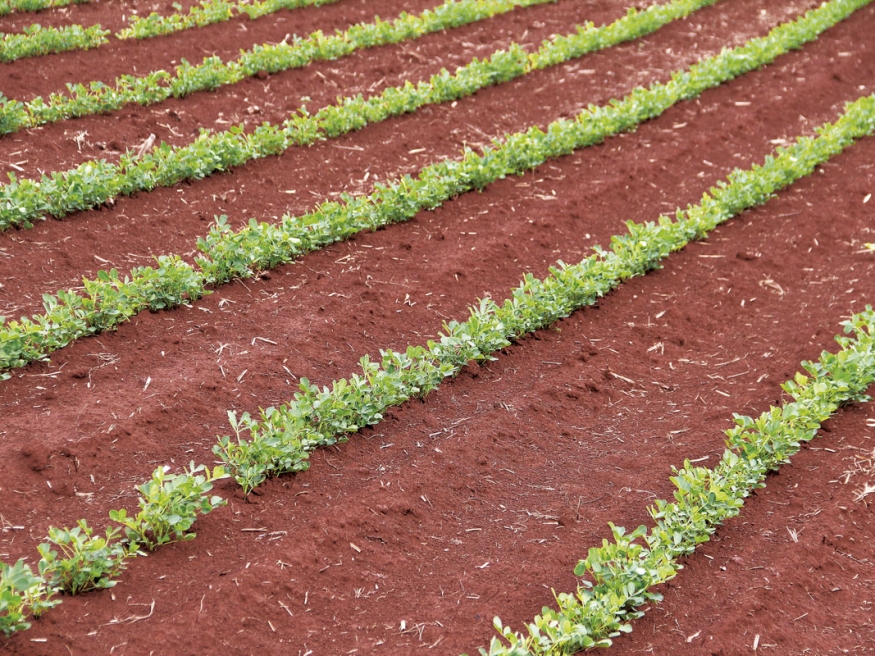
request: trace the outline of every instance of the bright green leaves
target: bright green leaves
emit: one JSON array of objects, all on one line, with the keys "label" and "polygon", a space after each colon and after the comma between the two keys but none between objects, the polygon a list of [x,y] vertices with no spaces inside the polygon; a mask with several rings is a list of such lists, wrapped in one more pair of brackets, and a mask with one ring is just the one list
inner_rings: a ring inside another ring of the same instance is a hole
[{"label": "bright green leaves", "polygon": [[0,562],[0,630],[7,636],[15,632],[29,628],[31,624],[26,620],[30,614],[37,618],[45,610],[59,603],[48,598],[52,593],[47,586],[44,578],[34,574],[29,565],[20,560],[11,566]]},{"label": "bright green leaves", "polygon": [[649,589],[674,577],[679,568],[678,557],[691,554],[698,544],[707,541],[721,523],[738,514],[751,491],[764,485],[765,476],[799,450],[800,444],[813,438],[821,423],[845,403],[869,399],[861,393],[875,381],[875,311],[869,306],[844,324],[846,331],[854,332],[854,339],[836,337],[841,349],[836,353],[824,352],[817,363],[802,363],[812,376],[798,374],[786,384],[797,399],[779,408],[771,408],[755,420],[736,414],[736,428],[727,431],[727,449],[714,469],[692,467],[689,461],[670,478],[676,489],[672,503],[658,499],[649,510],[656,525],[649,531],[643,525],[631,533],[611,524],[613,541],[604,540],[601,547],[593,548],[575,569],[575,575],[588,577],[575,595],[557,594],[558,609],[545,608],[527,628],[528,634],[515,633],[496,619],[495,626],[504,642],[497,638],[481,654],[492,656],[528,654],[568,654],[592,646],[610,646],[610,638],[631,630],[627,622],[644,614],[638,608],[661,597]]},{"label": "bright green leaves", "polygon": [[212,470],[192,463],[179,474],[169,474],[169,467],[160,467],[154,471],[150,480],[139,486],[139,513],[130,517],[125,509],[109,511],[110,519],[123,526],[125,537],[120,537],[122,528],[108,527],[104,536],[96,535],[83,519],[72,529],[48,528],[48,542],[39,545],[38,576],[22,560],[10,566],[0,562],[0,630],[6,635],[29,628],[28,616],[38,617],[44,610],[61,602],[54,597],[61,592],[72,595],[95,589],[114,587],[115,579],[126,567],[126,560],[141,554],[140,545],[152,550],[161,545],[177,541],[194,539],[195,534],[189,531],[197,518],[226,503],[220,496],[209,496],[214,482],[228,476],[220,466]]},{"label": "bright green leaves", "polygon": [[212,488],[212,483],[228,476],[220,466],[211,471],[202,465],[191,463],[188,469],[179,474],[168,474],[169,467],[155,469],[151,479],[137,488],[140,493],[139,505],[140,511],[136,516],[129,516],[125,509],[110,511],[110,518],[124,527],[128,541],[135,545],[142,545],[151,550],[170,542],[194,539],[195,534],[188,532],[199,514],[207,514],[216,507],[227,503],[219,496],[206,496]]},{"label": "bright green leaves", "polygon": [[46,580],[49,587],[73,595],[95,589],[113,587],[116,583],[115,579],[126,566],[126,559],[137,554],[137,545],[133,543],[124,543],[118,540],[121,529],[111,527],[106,529],[105,537],[93,536],[93,531],[84,520],[79,520],[78,525],[71,529],[61,529],[50,527],[48,533],[49,542],[38,545],[38,550],[41,557],[38,565],[40,574]]},{"label": "bright green leaves", "polygon": [[[245,415],[239,422],[232,420],[237,438],[222,437],[214,449],[247,493],[268,477],[306,469],[308,453],[318,446],[325,446],[377,420],[385,408],[429,391],[445,377],[457,373],[467,362],[488,359],[492,353],[524,334],[546,326],[603,296],[626,280],[656,268],[663,259],[746,208],[766,201],[770,196],[837,152],[836,143],[845,146],[875,129],[875,124],[862,118],[875,116],[875,95],[848,105],[845,114],[834,124],[823,125],[815,141],[803,139],[768,158],[765,165],[731,174],[728,180],[704,196],[701,204],[679,212],[674,220],[663,215],[656,223],[627,223],[628,233],[612,237],[609,251],[596,247],[596,254],[575,265],[558,264],[543,281],[528,275],[501,307],[489,299],[481,300],[464,323],[449,322],[438,340],[423,347],[409,347],[406,353],[381,352],[381,365],[362,359],[363,374],[339,381],[321,391],[304,380],[292,403],[263,411],[260,421]],[[314,231],[307,229],[314,214],[297,223],[285,220],[280,230],[254,223],[233,237],[235,247],[216,251],[222,258],[198,262],[216,281],[264,263],[256,261],[258,249],[240,245],[252,242],[278,244],[282,229],[296,230],[294,240],[287,243],[295,249],[303,248]],[[444,192],[470,189],[472,172],[488,168],[490,159],[470,153],[451,169],[456,176],[441,187]],[[333,202],[323,205],[320,213],[344,218],[367,215],[354,210],[359,202],[373,203],[377,211],[389,204],[350,198],[345,207]],[[842,381],[857,370],[839,366],[845,356],[834,356],[837,392],[857,399],[850,383]],[[223,245],[228,226],[221,220],[201,248]],[[404,179],[409,198],[416,198],[422,180],[436,180],[428,168],[418,180]],[[677,474],[676,482],[686,494],[693,494],[684,473]],[[767,463],[779,464],[786,456],[774,449]],[[400,185],[379,188],[377,194],[389,194]],[[535,138],[545,138],[545,133],[538,131]]]},{"label": "bright green leaves", "polygon": [[[113,86],[96,82],[68,85],[68,94],[54,92],[47,101],[39,97],[25,103],[0,97],[0,133],[60,120],[116,110],[129,103],[146,105],[237,82],[262,71],[275,72],[304,66],[314,61],[336,59],[358,49],[394,43],[473,22],[520,7],[543,3],[551,0],[447,0],[443,5],[415,16],[404,13],[394,21],[356,24],[346,31],[328,35],[318,31],[306,38],[295,37],[291,42],[256,46],[242,53],[239,58],[226,63],[215,57],[208,57],[200,64],[180,63],[173,74],[159,70],[140,76],[122,75]],[[177,14],[169,17],[151,16],[136,23],[145,30],[143,36],[181,29],[193,20],[208,19],[219,15],[230,5],[223,0],[207,0],[199,10],[196,6],[189,15]],[[265,2],[240,3],[256,13],[274,11],[284,7],[311,4],[306,0],[296,3],[292,0],[266,0]],[[716,0],[697,0],[709,3]],[[326,0],[314,4],[325,4]]]},{"label": "bright green leaves", "polygon": [[13,12],[34,12],[53,7],[64,7],[73,4],[85,4],[91,0],[0,0],[0,17]]},{"label": "bright green leaves", "polygon": [[0,61],[11,62],[19,59],[73,50],[85,50],[95,48],[107,42],[108,30],[103,30],[100,25],[94,25],[86,28],[79,25],[75,25],[59,28],[43,28],[38,23],[25,28],[21,34],[5,33],[0,38]]}]

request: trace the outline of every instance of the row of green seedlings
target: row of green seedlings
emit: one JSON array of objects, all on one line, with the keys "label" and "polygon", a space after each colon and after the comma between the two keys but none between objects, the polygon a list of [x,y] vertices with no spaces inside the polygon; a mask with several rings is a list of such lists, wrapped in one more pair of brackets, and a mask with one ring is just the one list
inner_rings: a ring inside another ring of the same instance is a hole
[{"label": "row of green seedlings", "polygon": [[35,12],[50,8],[58,8],[65,7],[72,4],[85,4],[91,0],[0,0],[0,16],[4,16],[14,12]]},{"label": "row of green seedlings", "polygon": [[135,15],[129,18],[130,26],[117,33],[116,37],[120,39],[145,39],[227,21],[236,16],[246,14],[252,20],[286,9],[295,9],[312,6],[321,6],[333,3],[338,0],[243,0],[239,2],[229,2],[225,0],[201,0],[200,4],[190,8],[187,13],[178,12],[168,15],[162,15],[155,12],[144,18]]},{"label": "row of green seedlings", "polygon": [[[134,15],[129,18],[130,26],[114,34],[117,39],[145,39],[229,20],[235,15],[246,14],[254,19],[282,10],[329,4],[338,0],[271,0],[230,3],[223,0],[205,0],[198,6],[191,7],[187,13],[178,12],[165,16],[154,12],[145,18]],[[76,50],[86,50],[96,48],[108,42],[109,30],[105,30],[98,24],[87,27],[74,25],[58,28],[45,28],[35,24],[24,28],[21,33],[4,33],[0,39],[0,61],[9,62],[25,58]]]},{"label": "row of green seedlings", "polygon": [[[643,12],[631,11],[623,18],[600,29],[588,24],[569,36],[556,37],[545,42],[538,51],[528,54],[520,46],[498,51],[484,61],[475,60],[451,74],[444,70],[426,82],[392,87],[366,100],[361,95],[346,98],[311,115],[304,109],[280,125],[263,124],[248,134],[239,126],[216,134],[204,132],[193,143],[178,149],[165,144],[140,157],[131,150],[116,165],[100,160],[86,162],[71,170],[47,174],[40,180],[18,180],[10,173],[11,182],[0,189],[0,228],[28,225],[47,214],[59,218],[75,211],[91,208],[112,198],[162,186],[170,186],[187,179],[197,179],[259,157],[278,154],[294,145],[310,144],[319,139],[332,138],[400,114],[412,112],[425,105],[455,101],[489,85],[497,84],[650,33],[668,22],[684,16],[715,0],[676,0],[668,5],[654,6]],[[796,21],[777,28],[769,36],[749,41],[745,50],[704,60],[721,69],[697,77],[714,76],[721,82],[737,68],[741,73],[750,70],[749,61],[768,63],[773,50],[779,54],[789,47],[796,47],[836,22],[872,0],[835,0]],[[659,93],[667,98],[678,84],[652,86],[649,94]],[[704,87],[700,84],[687,85],[695,95]],[[667,104],[652,101],[648,104],[661,108]],[[639,96],[649,92],[641,88]]]},{"label": "row of green seedlings", "polygon": [[38,617],[47,609],[60,603],[59,594],[74,595],[96,589],[113,587],[119,574],[126,568],[128,560],[169,543],[194,539],[195,535],[190,529],[198,516],[226,503],[221,497],[209,495],[214,482],[228,476],[220,466],[210,470],[202,465],[191,464],[180,474],[168,474],[169,467],[158,467],[147,482],[137,487],[139,494],[139,513],[130,517],[125,509],[109,511],[110,520],[120,525],[107,528],[104,536],[95,533],[85,520],[79,520],[78,525],[70,529],[49,528],[47,541],[37,546],[40,557],[35,570],[22,559],[11,565],[0,562],[0,631],[7,635],[30,627],[29,617]]},{"label": "row of green seedlings", "polygon": [[206,57],[201,64],[193,65],[183,59],[173,74],[160,69],[143,75],[121,75],[112,86],[95,80],[89,83],[67,84],[67,93],[52,93],[47,101],[40,97],[24,102],[0,96],[0,134],[62,120],[114,111],[129,103],[149,105],[163,101],[170,97],[181,98],[200,91],[209,91],[224,85],[229,85],[264,72],[273,73],[305,66],[314,61],[336,60],[360,49],[392,44],[421,37],[427,34],[468,24],[522,7],[545,3],[553,0],[446,0],[443,4],[414,16],[404,12],[392,21],[375,20],[369,23],[360,23],[330,36],[318,31],[305,38],[295,37],[292,42],[258,45],[242,52],[239,57],[226,63],[216,56]]},{"label": "row of green seedlings", "polygon": [[549,325],[577,309],[593,303],[626,280],[658,267],[661,261],[694,239],[701,239],[720,224],[748,208],[765,202],[773,195],[864,136],[875,132],[875,94],[852,102],[836,122],[819,127],[817,138],[802,137],[793,145],[767,157],[763,165],[733,172],[695,206],[678,211],[674,219],[662,215],[656,223],[627,223],[628,234],[613,237],[608,252],[597,246],[595,254],[572,266],[560,262],[543,281],[529,273],[501,306],[486,298],[470,309],[468,321],[447,323],[438,339],[421,346],[409,346],[405,352],[382,351],[379,364],[366,356],[360,361],[362,373],[320,389],[301,378],[300,390],[289,404],[262,410],[257,420],[247,413],[238,418],[229,412],[234,437],[224,436],[213,449],[247,494],[268,477],[307,469],[309,453],[317,447],[333,445],[363,427],[378,423],[385,409],[415,397],[419,399],[470,362],[493,359],[492,354],[526,334]]},{"label": "row of green seedlings", "polygon": [[536,127],[511,135],[479,154],[468,150],[461,161],[443,160],[424,168],[416,178],[406,176],[389,184],[378,184],[370,196],[344,197],[341,202],[325,202],[303,217],[286,216],[276,225],[253,221],[235,233],[222,217],[196,246],[205,256],[196,258],[198,270],[177,256],[161,256],[156,267],[139,267],[123,278],[116,270],[100,272],[95,280],[84,279],[84,294],[71,290],[43,296],[45,313],[6,323],[0,329],[0,370],[14,368],[38,360],[78,338],[114,328],[144,309],[156,311],[194,301],[210,291],[206,288],[269,269],[357,233],[408,220],[424,209],[431,209],[460,194],[482,188],[497,179],[534,168],[551,158],[594,144],[662,113],[671,105],[767,63],[790,48],[799,47],[845,14],[852,0],[834,0],[830,4],[743,46],[703,60],[687,70],[676,72],[670,82],[639,89],[605,107],[590,107],[575,118],[553,121],[544,132]]},{"label": "row of green seedlings", "polygon": [[864,392],[875,380],[875,315],[871,306],[842,323],[845,333],[853,333],[853,337],[837,336],[839,353],[823,352],[817,362],[801,362],[808,375],[798,373],[781,388],[795,400],[780,407],[772,407],[757,418],[735,414],[735,427],[726,431],[727,447],[715,468],[694,467],[688,459],[680,470],[673,469],[674,501],[657,500],[648,510],[655,524],[650,530],[644,524],[628,534],[624,528],[610,524],[613,541],[603,540],[603,546],[590,549],[586,558],[578,563],[573,573],[586,578],[575,594],[554,593],[558,609],[545,607],[523,633],[516,633],[495,617],[494,626],[503,639],[493,638],[488,650],[479,649],[481,656],[523,656],[571,654],[587,648],[611,646],[611,639],[632,630],[630,622],[644,615],[640,607],[663,599],[653,588],[673,578],[682,567],[678,560],[693,553],[697,545],[708,540],[723,522],[739,514],[746,498],[755,489],[764,487],[768,472],[777,470],[808,441],[815,437],[822,423],[844,405],[872,400]]},{"label": "row of green seedlings", "polygon": [[19,59],[74,50],[86,50],[98,47],[103,44],[107,43],[108,30],[103,30],[99,24],[88,27],[75,25],[58,28],[43,28],[38,23],[24,28],[23,33],[3,33],[0,37],[0,62],[11,62]]}]

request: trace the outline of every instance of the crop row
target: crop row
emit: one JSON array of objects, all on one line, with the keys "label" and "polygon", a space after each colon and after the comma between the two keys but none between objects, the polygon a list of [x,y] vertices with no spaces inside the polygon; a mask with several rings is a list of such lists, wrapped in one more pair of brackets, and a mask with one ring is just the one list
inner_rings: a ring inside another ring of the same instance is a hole
[{"label": "crop row", "polygon": [[85,4],[91,0],[0,0],[0,17],[15,12],[34,12],[49,8],[58,8],[67,6],[73,4]]},{"label": "crop row", "polygon": [[154,471],[150,480],[137,487],[139,494],[139,513],[130,517],[125,509],[109,511],[110,519],[120,526],[107,528],[104,536],[96,535],[83,519],[72,529],[48,528],[48,542],[38,545],[39,558],[35,571],[22,559],[11,565],[0,562],[0,631],[6,635],[29,628],[28,616],[39,617],[45,610],[61,603],[57,596],[62,593],[73,595],[93,589],[113,587],[118,574],[125,569],[127,560],[143,553],[141,547],[153,551],[162,545],[177,541],[194,539],[195,533],[188,532],[199,514],[206,514],[215,508],[226,503],[220,496],[208,496],[214,482],[227,476],[220,466],[212,470],[192,463],[181,474],[168,474],[168,468],[160,467]]},{"label": "crop row", "polygon": [[416,15],[402,14],[392,22],[376,19],[370,23],[360,23],[329,36],[317,31],[306,38],[295,37],[291,43],[257,45],[245,51],[236,59],[226,63],[216,56],[207,57],[197,66],[183,60],[173,74],[160,70],[141,75],[123,75],[116,79],[114,86],[98,82],[67,84],[67,93],[52,93],[47,102],[40,97],[24,102],[0,96],[0,135],[65,119],[114,111],[129,103],[151,105],[171,97],[180,98],[199,91],[207,91],[235,83],[262,72],[273,73],[305,66],[314,61],[339,59],[361,49],[396,43],[417,38],[427,34],[468,24],[521,7],[545,3],[552,0],[446,0],[443,4]]},{"label": "crop row", "polygon": [[403,353],[381,350],[381,363],[371,362],[367,355],[361,360],[362,373],[319,390],[303,378],[293,403],[264,409],[256,421],[246,414],[239,419],[229,414],[236,438],[222,437],[214,450],[247,493],[269,476],[306,469],[309,452],[318,447],[331,445],[361,428],[378,422],[386,408],[425,394],[473,360],[483,360],[525,334],[548,325],[606,294],[624,281],[657,267],[659,262],[694,239],[701,239],[718,225],[746,209],[763,202],[857,140],[875,132],[875,94],[851,103],[836,123],[819,127],[817,139],[802,137],[793,146],[778,150],[760,166],[734,171],[696,206],[678,211],[674,220],[662,215],[656,223],[628,223],[628,234],[612,238],[609,252],[596,247],[595,254],[574,265],[559,264],[544,281],[529,274],[500,307],[490,299],[481,300],[464,323],[449,322],[438,340],[428,342],[427,347],[411,346]]},{"label": "crop row", "polygon": [[226,21],[237,15],[247,14],[252,20],[285,9],[294,9],[312,6],[321,6],[335,2],[338,0],[242,0],[238,2],[229,2],[225,0],[201,0],[199,5],[191,7],[187,13],[174,13],[166,16],[153,12],[147,17],[132,16],[129,20],[130,26],[118,32],[116,36],[121,39],[145,39]]},{"label": "crop row", "polygon": [[24,58],[72,50],[83,50],[95,48],[107,42],[108,30],[103,30],[99,24],[87,28],[77,25],[59,28],[44,28],[36,24],[28,27],[21,34],[5,33],[0,38],[0,61],[9,62]]},{"label": "crop row", "polygon": [[407,220],[423,209],[430,209],[459,194],[482,187],[499,178],[534,168],[544,161],[596,143],[658,115],[676,103],[769,62],[792,47],[798,47],[847,14],[858,0],[836,0],[737,48],[703,60],[687,70],[676,72],[669,83],[655,83],[649,88],[640,88],[605,107],[590,107],[572,119],[560,119],[550,124],[545,132],[536,127],[509,136],[479,154],[468,150],[461,161],[444,160],[424,168],[416,178],[407,176],[390,184],[378,184],[371,195],[324,203],[302,217],[284,217],[278,225],[254,222],[234,233],[221,218],[197,247],[206,256],[197,258],[199,271],[176,256],[161,256],[157,268],[139,267],[122,279],[116,270],[100,272],[96,280],[84,280],[85,295],[70,290],[44,296],[45,314],[6,323],[0,331],[0,369],[14,368],[38,359],[80,337],[113,328],[143,309],[159,310],[199,298],[210,286],[274,267],[297,256],[351,236],[357,232]]},{"label": "crop row", "polygon": [[576,565],[575,576],[591,578],[574,594],[560,593],[556,598],[559,610],[546,609],[527,626],[527,635],[514,632],[496,617],[493,624],[507,644],[494,637],[488,651],[480,649],[482,656],[510,656],[571,654],[590,647],[611,645],[610,638],[632,630],[628,622],[645,614],[637,608],[662,597],[650,589],[673,578],[682,566],[676,560],[693,552],[698,544],[707,541],[721,523],[739,514],[745,499],[755,489],[764,487],[767,473],[776,470],[800,449],[800,444],[814,438],[822,423],[843,405],[872,400],[864,392],[875,380],[875,314],[871,306],[842,323],[845,333],[854,333],[853,338],[838,336],[839,353],[823,352],[817,362],[801,362],[808,375],[798,373],[781,388],[795,400],[780,407],[772,407],[756,418],[735,414],[735,427],[727,431],[727,447],[715,468],[693,467],[688,459],[671,479],[677,489],[672,503],[659,499],[648,509],[656,525],[649,530],[643,525],[628,534],[624,528],[610,524],[614,542],[603,540],[603,546],[590,549],[587,557]]}]

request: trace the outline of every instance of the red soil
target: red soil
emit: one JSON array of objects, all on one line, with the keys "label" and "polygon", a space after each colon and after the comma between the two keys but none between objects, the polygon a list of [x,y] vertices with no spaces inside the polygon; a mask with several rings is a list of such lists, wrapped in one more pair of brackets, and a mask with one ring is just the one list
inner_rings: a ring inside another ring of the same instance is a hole
[{"label": "red soil", "polygon": [[[757,414],[783,399],[779,384],[833,343],[841,319],[875,299],[871,254],[861,246],[873,239],[875,140],[867,138],[764,206],[742,215],[667,261],[664,269],[628,283],[599,303],[506,349],[490,364],[471,367],[420,402],[407,403],[342,446],[314,453],[309,472],[268,482],[247,503],[230,480],[217,486],[230,504],[196,522],[197,538],[133,561],[116,588],[69,599],[0,647],[10,654],[298,654],[472,652],[489,641],[495,614],[518,629],[553,598],[549,589],[574,590],[573,564],[609,533],[606,522],[632,527],[648,522],[647,504],[671,495],[670,468],[688,458],[714,465],[734,413]],[[108,509],[136,506],[135,486],[160,464],[211,463],[216,434],[228,433],[226,410],[252,411],[290,399],[298,376],[324,385],[353,373],[362,354],[423,343],[479,296],[505,297],[526,271],[541,277],[555,260],[578,261],[631,220],[644,221],[692,202],[735,167],[759,161],[781,140],[808,133],[875,85],[875,7],[869,6],[803,49],[665,113],[634,132],[459,198],[404,225],[357,237],[247,282],[227,285],[190,308],[140,316],[116,332],[80,341],[0,383],[0,559],[30,558],[50,525],[106,524]],[[113,207],[0,235],[0,314],[37,312],[40,297],[110,264],[123,268],[147,263],[151,253],[190,252],[214,214],[228,213],[235,224],[304,210],[341,190],[366,192],[372,184],[501,135],[609,100],[710,53],[758,34],[814,3],[735,0],[719,3],[646,39],[438,107],[195,183],[122,200]],[[615,644],[615,652],[730,654],[873,653],[872,499],[855,496],[875,475],[854,462],[872,453],[875,410],[868,404],[844,410],[691,558],[655,607]],[[602,23],[623,14],[622,4],[561,1],[404,44],[166,104],[51,126],[0,139],[3,162],[19,149],[34,171],[72,165],[113,140],[126,147],[178,119],[180,144],[196,125],[242,119],[248,101],[263,109],[257,119],[278,120],[308,95],[316,108],[335,97],[429,75],[513,40],[531,43],[587,18]],[[342,3],[306,13],[312,23],[359,20],[381,3]],[[175,37],[138,51],[138,70],[177,56],[187,39]],[[218,27],[209,46],[228,52],[249,45],[253,34]],[[68,81],[61,65],[42,71],[48,89]],[[81,154],[71,136],[88,131]],[[123,62],[104,55],[92,61],[122,67]],[[14,67],[0,70],[5,88]]]}]

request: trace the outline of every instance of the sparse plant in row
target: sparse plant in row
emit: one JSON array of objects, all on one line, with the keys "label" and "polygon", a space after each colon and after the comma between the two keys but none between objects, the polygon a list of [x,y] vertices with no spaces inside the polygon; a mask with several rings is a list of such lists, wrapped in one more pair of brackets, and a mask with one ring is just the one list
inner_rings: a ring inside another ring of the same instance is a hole
[{"label": "sparse plant in row", "polygon": [[468,150],[461,161],[445,160],[426,167],[416,178],[407,176],[390,184],[379,184],[371,195],[324,203],[303,217],[284,217],[278,225],[254,222],[235,233],[221,219],[197,248],[205,255],[197,259],[199,272],[176,256],[160,257],[157,268],[141,267],[122,279],[116,270],[100,273],[97,280],[85,280],[85,296],[72,290],[44,296],[45,314],[6,323],[0,329],[0,369],[14,368],[43,357],[79,337],[112,328],[143,309],[158,310],[194,300],[207,293],[206,287],[267,269],[361,231],[407,220],[423,209],[430,209],[463,192],[482,188],[496,179],[536,167],[547,160],[602,141],[608,136],[631,128],[661,113],[671,105],[773,60],[778,54],[813,38],[847,10],[852,0],[836,0],[794,22],[777,27],[767,36],[704,60],[685,71],[676,72],[670,82],[637,89],[623,99],[602,107],[590,107],[574,118],[553,121],[545,132],[536,127],[511,135],[480,154]]},{"label": "sparse plant in row", "polygon": [[129,517],[125,509],[110,511],[110,519],[122,526],[107,528],[104,536],[96,535],[83,519],[72,529],[48,528],[48,542],[38,545],[39,559],[36,573],[23,559],[10,566],[0,562],[0,631],[7,635],[30,627],[29,617],[38,617],[47,609],[60,603],[59,593],[73,595],[96,589],[113,587],[117,583],[116,578],[127,566],[127,559],[145,554],[139,550],[141,546],[153,550],[166,543],[196,538],[190,530],[199,515],[207,514],[217,507],[226,503],[220,496],[208,496],[214,482],[228,476],[220,466],[210,470],[204,466],[192,463],[180,474],[169,474],[169,467],[160,467],[154,471],[149,481],[139,486],[139,514]]},{"label": "sparse plant in row", "polygon": [[223,469],[217,466],[212,472],[204,466],[192,464],[181,474],[168,475],[169,467],[158,468],[153,474],[152,479],[137,488],[140,493],[139,512],[136,516],[128,516],[125,509],[110,512],[110,518],[125,527],[125,534],[130,543],[143,545],[152,550],[167,543],[194,539],[195,534],[188,532],[198,515],[207,513],[226,502],[220,496],[208,496],[213,482],[227,477]]},{"label": "sparse plant in row", "polygon": [[161,69],[141,75],[124,75],[117,78],[113,86],[100,82],[67,84],[67,92],[52,93],[46,101],[41,96],[25,102],[0,96],[0,134],[66,119],[114,111],[129,103],[150,105],[172,97],[181,98],[195,92],[212,90],[223,85],[233,84],[262,72],[275,73],[283,70],[302,67],[317,60],[334,60],[360,49],[396,43],[480,20],[521,7],[542,4],[552,0],[446,0],[443,4],[416,15],[402,14],[394,20],[358,24],[329,36],[317,31],[305,38],[296,37],[290,42],[260,45],[242,52],[237,59],[226,62],[215,56],[206,57],[201,64],[192,65],[184,59],[172,74]]},{"label": "sparse plant in row", "polygon": [[[469,362],[483,360],[521,336],[548,325],[582,307],[591,304],[629,278],[643,274],[694,239],[702,239],[718,225],[746,209],[759,204],[861,138],[875,132],[875,94],[851,103],[836,123],[819,127],[817,138],[800,138],[795,144],[766,158],[765,165],[734,171],[695,206],[677,212],[674,220],[662,215],[656,223],[628,223],[628,234],[612,237],[610,251],[595,247],[596,253],[576,265],[551,267],[550,276],[541,281],[530,274],[501,306],[490,299],[481,300],[464,323],[448,322],[438,340],[428,342],[427,347],[411,346],[403,353],[382,350],[379,364],[365,356],[361,361],[362,373],[320,389],[303,379],[292,403],[262,410],[257,420],[246,413],[239,418],[229,414],[235,435],[222,437],[214,448],[247,494],[267,477],[307,469],[309,453],[317,447],[332,445],[361,428],[378,422],[386,408],[424,395]],[[664,563],[656,565],[653,572],[665,573]]]},{"label": "sparse plant in row", "polygon": [[73,50],[85,50],[95,48],[107,42],[108,30],[103,30],[100,25],[94,25],[86,28],[79,25],[75,25],[58,28],[43,28],[38,23],[25,28],[22,33],[4,33],[0,39],[0,61],[11,62],[19,59]]},{"label": "sparse plant in row", "polygon": [[46,542],[38,546],[40,557],[38,568],[40,575],[47,583],[48,587],[72,595],[95,589],[113,587],[116,583],[115,579],[126,566],[126,559],[136,554],[138,548],[136,543],[120,541],[121,528],[108,527],[104,536],[96,536],[85,520],[79,520],[76,526],[70,529],[49,528]]},{"label": "sparse plant in row", "polygon": [[523,633],[516,633],[496,618],[494,624],[502,639],[494,638],[488,650],[480,649],[482,656],[515,656],[571,654],[587,648],[611,646],[611,638],[633,630],[629,622],[643,615],[642,605],[662,599],[652,588],[671,579],[682,566],[677,559],[693,552],[698,544],[708,541],[721,523],[739,514],[745,499],[754,490],[765,486],[767,472],[775,471],[800,449],[801,444],[814,439],[822,423],[844,405],[871,400],[864,392],[875,380],[875,315],[871,306],[842,323],[845,333],[853,333],[853,337],[836,336],[841,349],[836,353],[824,351],[817,362],[802,362],[808,376],[800,373],[781,387],[795,400],[780,407],[772,407],[755,419],[735,414],[735,427],[727,431],[727,448],[715,468],[694,467],[689,460],[670,478],[676,489],[673,502],[658,500],[648,509],[655,525],[651,530],[642,525],[630,533],[611,523],[612,541],[604,540],[602,546],[590,549],[586,558],[577,564],[574,575],[588,578],[575,594],[556,594],[557,609],[545,607]]},{"label": "sparse plant in row", "polygon": [[146,17],[132,16],[129,20],[130,26],[115,34],[118,39],[141,39],[150,38],[226,21],[238,15],[245,14],[254,19],[285,9],[295,9],[311,6],[321,6],[335,2],[338,0],[243,0],[239,2],[230,2],[226,0],[201,0],[200,4],[190,8],[185,14],[180,11],[166,16],[153,11]]},{"label": "sparse plant in row", "polygon": [[7,636],[30,627],[29,616],[38,617],[47,609],[60,602],[48,598],[50,594],[45,579],[35,574],[31,568],[23,561],[19,560],[11,566],[0,562],[0,630]]},{"label": "sparse plant in row", "polygon": [[0,0],[0,17],[15,12],[35,12],[50,8],[58,8],[67,6],[73,4],[85,4],[91,0]]}]

